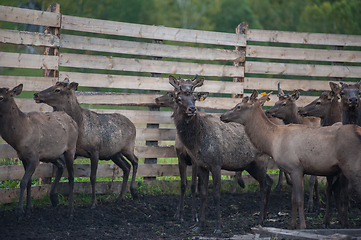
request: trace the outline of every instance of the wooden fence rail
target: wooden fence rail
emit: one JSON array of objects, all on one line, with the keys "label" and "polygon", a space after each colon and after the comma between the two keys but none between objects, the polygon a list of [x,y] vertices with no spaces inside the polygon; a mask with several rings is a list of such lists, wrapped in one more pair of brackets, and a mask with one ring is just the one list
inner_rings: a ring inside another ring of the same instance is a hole
[{"label": "wooden fence rail", "polygon": [[[4,50],[0,54],[0,66],[6,70],[0,77],[0,87],[14,87],[20,83],[24,83],[24,91],[39,92],[66,78],[79,83],[78,101],[97,112],[104,113],[119,113],[126,116],[137,125],[137,140],[136,153],[139,158],[175,158],[176,154],[172,145],[175,138],[175,131],[170,109],[161,108],[165,111],[149,111],[147,107],[155,106],[154,99],[165,92],[174,90],[168,82],[168,74],[185,77],[193,76],[197,74],[206,78],[204,85],[196,90],[211,92],[210,97],[205,101],[197,103],[198,107],[207,111],[213,110],[220,111],[231,108],[240,101],[232,96],[248,93],[253,89],[265,91],[276,90],[278,81],[284,91],[299,89],[303,91],[297,103],[301,108],[316,98],[307,91],[328,91],[330,77],[341,78],[348,83],[358,81],[361,77],[361,36],[350,35],[290,32],[249,29],[238,34],[164,27],[102,20],[63,15],[59,13],[31,10],[0,5],[0,21],[39,25],[60,28],[59,36],[48,34],[4,29],[0,29],[0,43],[20,46],[15,50]],[[138,176],[150,177],[179,175],[178,168],[175,164],[159,165],[146,164],[139,167]],[[22,111],[52,111],[52,108],[44,104],[37,104],[30,98],[17,98],[16,101]],[[0,181],[21,178],[23,173],[22,166],[0,166]],[[16,72],[11,69],[30,69],[59,70],[59,77],[44,77],[36,72],[30,76],[17,76]],[[98,176],[121,176],[121,171],[111,164],[100,164]],[[29,47],[38,49],[45,47],[59,49],[59,56],[51,56],[39,54],[28,54],[24,50]],[[53,176],[53,166],[45,164],[41,164],[34,176],[42,178]],[[16,158],[16,152],[7,144],[0,144],[0,158]],[[76,176],[89,176],[89,165],[76,165]],[[16,190],[3,190],[1,202],[16,198]],[[167,146],[145,146],[144,141],[167,141]],[[100,192],[105,192],[114,183],[103,183],[99,185]],[[145,124],[168,124],[155,129],[143,128]],[[49,191],[49,186],[39,186],[36,191],[40,194]],[[266,106],[272,106],[278,98],[274,93]],[[85,191],[87,183],[78,183],[76,187],[79,191]],[[268,168],[277,168],[271,160]],[[334,46],[342,46],[346,49],[336,50]],[[148,77],[151,73],[158,73],[157,77]],[[233,82],[233,78],[244,80],[241,82]],[[334,62],[343,62],[343,65],[335,65]],[[234,174],[225,171],[221,174]],[[113,189],[120,188],[116,183]],[[162,61],[154,60],[162,57]],[[163,40],[163,44],[156,43]],[[229,50],[234,47],[238,50]],[[61,33],[66,29],[66,34]]]}]

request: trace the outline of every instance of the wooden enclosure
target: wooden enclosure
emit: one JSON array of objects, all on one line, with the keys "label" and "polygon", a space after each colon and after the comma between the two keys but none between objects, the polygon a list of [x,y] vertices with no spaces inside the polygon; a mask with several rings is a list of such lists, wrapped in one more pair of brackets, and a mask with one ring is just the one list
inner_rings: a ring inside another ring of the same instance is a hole
[{"label": "wooden enclosure", "polygon": [[[58,5],[51,5],[47,12],[0,6],[0,21],[47,26],[46,33],[20,31],[12,29],[0,29],[0,44],[9,44],[44,49],[38,54],[25,54],[23,48],[8,52],[0,52],[0,67],[13,68],[14,75],[0,75],[0,87],[13,87],[20,83],[24,83],[24,91],[40,91],[66,78],[79,83],[80,89],[77,96],[80,103],[100,113],[122,113],[137,125],[137,139],[136,154],[138,158],[145,159],[145,164],[140,164],[137,176],[150,177],[179,175],[177,164],[154,164],[157,158],[176,158],[174,147],[175,132],[170,109],[164,108],[159,109],[155,104],[154,99],[167,91],[174,90],[168,82],[168,74],[190,78],[197,74],[206,78],[204,85],[196,90],[211,92],[210,96],[206,101],[197,103],[198,107],[206,111],[218,113],[231,108],[240,101],[238,97],[243,94],[249,94],[253,88],[264,91],[277,91],[277,83],[281,82],[283,91],[302,90],[300,98],[297,103],[300,108],[312,101],[320,92],[329,90],[329,81],[355,82],[361,78],[361,36],[276,31],[248,29],[248,24],[242,22],[235,33],[215,32],[135,24],[62,15]],[[44,104],[37,104],[30,98],[16,98],[21,111],[53,111],[50,107]],[[23,166],[1,166],[0,171],[0,181],[4,180],[21,179],[23,175]],[[123,173],[112,164],[100,164],[97,177],[120,177]],[[34,178],[44,178],[53,176],[53,166],[46,164],[41,164],[34,174]],[[17,158],[15,151],[8,144],[0,144],[0,158]],[[0,202],[9,202],[16,196],[16,189],[1,189]],[[17,76],[16,69],[43,69],[43,77],[37,73],[32,76]],[[75,173],[77,177],[90,175],[90,166],[77,163]],[[98,190],[99,194],[111,188],[117,191],[112,183],[103,183],[105,190]],[[48,191],[49,186],[38,186],[35,191],[42,193]],[[267,107],[273,105],[278,98],[272,94],[271,101],[266,103]],[[223,174],[234,175],[224,170]]]}]

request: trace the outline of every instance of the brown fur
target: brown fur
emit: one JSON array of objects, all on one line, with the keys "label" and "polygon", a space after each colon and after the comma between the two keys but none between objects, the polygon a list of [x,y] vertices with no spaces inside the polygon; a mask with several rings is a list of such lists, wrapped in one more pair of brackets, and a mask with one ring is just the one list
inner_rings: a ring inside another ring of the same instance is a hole
[{"label": "brown fur", "polygon": [[[76,123],[65,112],[49,113],[42,113],[36,112],[24,113],[20,111],[13,98],[21,93],[23,85],[21,84],[11,90],[4,88],[0,88],[0,136],[15,149],[19,158],[23,162],[25,173],[20,184],[20,192],[19,203],[15,213],[19,222],[23,216],[23,200],[25,187],[27,191],[26,217],[29,218],[31,211],[31,178],[40,161],[47,162],[51,162],[58,167],[55,179],[50,192],[51,201],[54,206],[58,205],[57,186],[63,172],[64,164],[64,160],[68,171],[69,187],[69,201],[68,216],[73,217],[73,202],[72,198],[73,194],[74,179],[73,172],[73,164],[75,153],[78,134],[78,128]],[[64,156],[64,159],[59,158]]]},{"label": "brown fur", "polygon": [[251,98],[254,101],[247,103],[241,103],[221,116],[222,120],[236,122],[244,125],[246,133],[259,150],[271,156],[280,167],[290,174],[293,182],[292,201],[292,212],[290,228],[296,228],[296,216],[298,208],[301,229],[306,228],[303,206],[303,187],[302,180],[304,174],[308,174],[326,176],[334,175],[341,169],[343,173],[351,183],[357,193],[361,196],[361,141],[356,126],[348,125],[335,125],[327,127],[313,128],[301,125],[294,125],[278,126],[271,123],[266,117],[262,110],[261,105],[268,96],[262,97],[259,101],[255,100],[258,94],[255,90]]},{"label": "brown fur", "polygon": [[133,198],[137,197],[135,185],[135,179],[138,166],[138,159],[134,154],[136,131],[134,124],[125,116],[118,114],[100,114],[81,107],[78,102],[74,93],[77,88],[78,84],[74,82],[70,83],[64,82],[57,82],[55,85],[39,93],[34,94],[34,99],[39,103],[45,103],[53,107],[54,111],[64,111],[72,117],[77,123],[79,127],[79,134],[76,152],[77,155],[90,158],[91,162],[91,173],[90,177],[92,188],[92,198],[91,209],[96,206],[95,184],[97,167],[99,159],[104,160],[111,160],[124,171],[122,190],[117,201],[124,199],[128,178],[130,171],[130,164],[126,161],[125,157],[132,163],[133,169],[133,174],[130,188]]}]

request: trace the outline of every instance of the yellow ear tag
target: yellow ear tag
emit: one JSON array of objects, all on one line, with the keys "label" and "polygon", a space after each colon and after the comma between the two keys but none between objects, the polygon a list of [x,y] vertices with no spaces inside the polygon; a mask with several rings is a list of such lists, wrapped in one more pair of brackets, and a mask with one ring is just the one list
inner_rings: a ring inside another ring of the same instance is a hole
[{"label": "yellow ear tag", "polygon": [[[268,94],[266,92],[262,92],[261,94],[262,96],[266,96]],[[270,101],[270,98],[267,98],[267,101]]]},{"label": "yellow ear tag", "polygon": [[199,100],[200,101],[204,101],[204,97],[202,95]]}]

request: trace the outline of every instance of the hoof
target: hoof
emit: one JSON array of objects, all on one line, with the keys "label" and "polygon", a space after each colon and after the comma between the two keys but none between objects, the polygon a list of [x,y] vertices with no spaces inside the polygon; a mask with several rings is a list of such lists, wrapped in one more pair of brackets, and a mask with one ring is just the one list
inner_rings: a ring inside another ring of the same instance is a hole
[{"label": "hoof", "polygon": [[58,205],[59,201],[58,195],[56,194],[54,195],[50,195],[50,199],[53,207],[56,207]]},{"label": "hoof", "polygon": [[16,219],[18,223],[23,219],[24,213],[23,209],[16,209]]},{"label": "hoof", "polygon": [[195,226],[192,230],[192,232],[198,233],[201,232],[201,227],[199,226]]},{"label": "hoof", "polygon": [[95,209],[97,205],[96,203],[92,203],[90,206],[90,209]]}]

